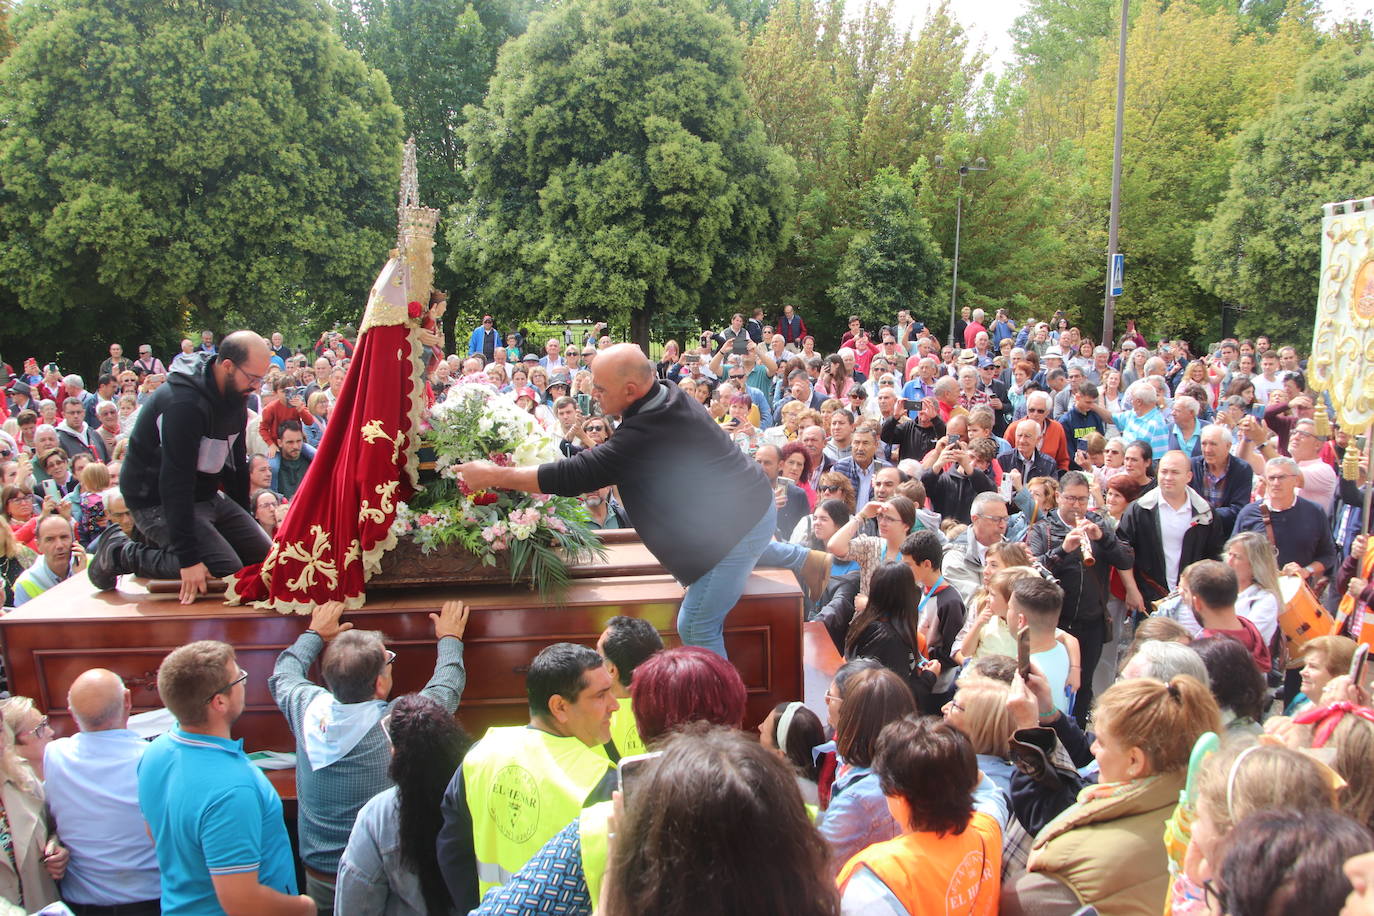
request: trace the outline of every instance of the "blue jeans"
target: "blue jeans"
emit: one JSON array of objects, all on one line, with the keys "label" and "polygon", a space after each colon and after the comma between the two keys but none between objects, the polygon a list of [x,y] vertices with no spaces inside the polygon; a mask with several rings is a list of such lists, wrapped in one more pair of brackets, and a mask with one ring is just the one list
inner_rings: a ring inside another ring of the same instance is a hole
[{"label": "blue jeans", "polygon": [[[775,554],[771,540],[776,527],[776,506],[770,501],[767,511],[757,524],[713,567],[686,589],[677,620],[677,629],[683,644],[703,647],[726,657],[723,631],[725,619],[737,603],[744,590],[749,577],[756,565],[773,565],[762,558]],[[806,559],[803,551],[801,562]]]}]

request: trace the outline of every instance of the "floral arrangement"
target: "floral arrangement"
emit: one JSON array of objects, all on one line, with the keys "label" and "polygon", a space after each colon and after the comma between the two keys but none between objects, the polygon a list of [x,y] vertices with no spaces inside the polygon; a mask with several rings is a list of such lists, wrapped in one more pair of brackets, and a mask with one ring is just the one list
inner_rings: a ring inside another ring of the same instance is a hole
[{"label": "floral arrangement", "polygon": [[429,483],[408,504],[400,503],[393,528],[399,537],[410,537],[426,554],[456,543],[489,567],[506,562],[513,582],[527,577],[541,594],[556,599],[569,583],[567,562],[606,557],[606,552],[579,499],[503,490],[474,491],[458,478],[457,465],[474,460],[488,460],[504,466],[530,467],[561,458],[557,439],[546,432],[530,414],[520,409],[511,397],[497,393],[490,385],[475,382],[459,384],[449,390],[446,399],[431,406],[423,443],[434,450],[437,480]]}]

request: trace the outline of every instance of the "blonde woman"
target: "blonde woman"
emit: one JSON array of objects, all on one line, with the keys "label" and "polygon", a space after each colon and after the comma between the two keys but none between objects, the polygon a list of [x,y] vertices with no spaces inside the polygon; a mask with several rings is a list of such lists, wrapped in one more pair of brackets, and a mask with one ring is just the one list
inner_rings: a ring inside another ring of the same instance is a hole
[{"label": "blonde woman", "polygon": [[332,403],[327,392],[322,390],[312,392],[306,402],[306,408],[314,418],[314,423],[303,427],[307,442],[313,447],[318,447],[323,437]]},{"label": "blonde woman", "polygon": [[13,586],[19,575],[33,563],[37,555],[33,550],[18,541],[9,525],[0,521],[0,581],[3,585],[3,607],[12,607],[14,598]]},{"label": "blonde woman", "polygon": [[0,842],[6,854],[0,856],[0,897],[19,908],[18,912],[34,912],[59,900],[56,883],[65,874],[69,853],[50,829],[45,809],[41,773],[33,769],[32,760],[36,758],[41,768],[42,750],[53,736],[50,727],[28,698],[14,696],[0,707],[0,796],[0,816],[3,820]]},{"label": "blonde woman", "polygon": [[[1005,682],[982,676],[965,674],[960,679],[956,694],[941,710],[946,721],[967,736],[976,756],[979,771],[987,776],[1002,793],[1010,810],[1014,767],[1010,757],[1010,741],[1015,729],[1008,708],[1009,687]],[[1031,837],[1013,816],[1003,835],[1002,879],[1004,885],[1022,876]]]},{"label": "blonde woman", "polygon": [[1236,574],[1239,594],[1236,604],[1236,614],[1247,619],[1258,628],[1267,645],[1272,643],[1277,629],[1280,610],[1283,605],[1278,580],[1279,574],[1273,549],[1266,536],[1257,532],[1244,532],[1235,535],[1226,543],[1224,560]]},{"label": "blonde woman", "polygon": [[[1108,913],[1158,913],[1169,887],[1168,862],[1162,836],[1186,780],[1189,756],[1198,737],[1207,732],[1221,732],[1220,712],[1209,688],[1190,676],[1179,675],[1166,684],[1145,678],[1119,681],[1097,700],[1094,710],[1095,740],[1091,748],[1100,772],[1098,784],[1084,786],[1074,803],[1037,832],[1027,864],[1028,873],[1003,889],[1001,913],[1071,912],[1086,904]],[[1018,728],[1036,727],[1037,717],[1054,716],[1047,690],[1036,690],[1033,702],[1018,701],[1027,693],[1018,676],[1014,682],[1012,714]]]}]

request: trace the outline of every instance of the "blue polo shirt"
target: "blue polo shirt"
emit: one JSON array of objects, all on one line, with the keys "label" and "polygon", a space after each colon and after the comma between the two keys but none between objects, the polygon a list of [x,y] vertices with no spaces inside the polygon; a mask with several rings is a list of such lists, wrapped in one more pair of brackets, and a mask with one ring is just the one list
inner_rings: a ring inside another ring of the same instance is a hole
[{"label": "blue polo shirt", "polygon": [[264,774],[244,755],[241,742],[185,732],[178,728],[157,738],[142,756],[138,769],[138,801],[154,841],[161,875],[161,905],[164,916],[222,913],[211,877],[257,871],[259,883],[286,894],[297,894],[293,855],[284,823],[281,800]]}]

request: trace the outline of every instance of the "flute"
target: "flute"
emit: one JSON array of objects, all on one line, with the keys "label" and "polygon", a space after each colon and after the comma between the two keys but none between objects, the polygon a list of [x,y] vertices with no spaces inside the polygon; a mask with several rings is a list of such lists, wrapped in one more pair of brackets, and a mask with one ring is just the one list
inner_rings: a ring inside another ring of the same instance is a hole
[{"label": "flute", "polygon": [[1086,535],[1083,529],[1089,521],[1086,515],[1080,523],[1074,530],[1079,534],[1080,540],[1080,548],[1083,566],[1088,567],[1093,566],[1096,562],[1092,552],[1091,542]]}]

